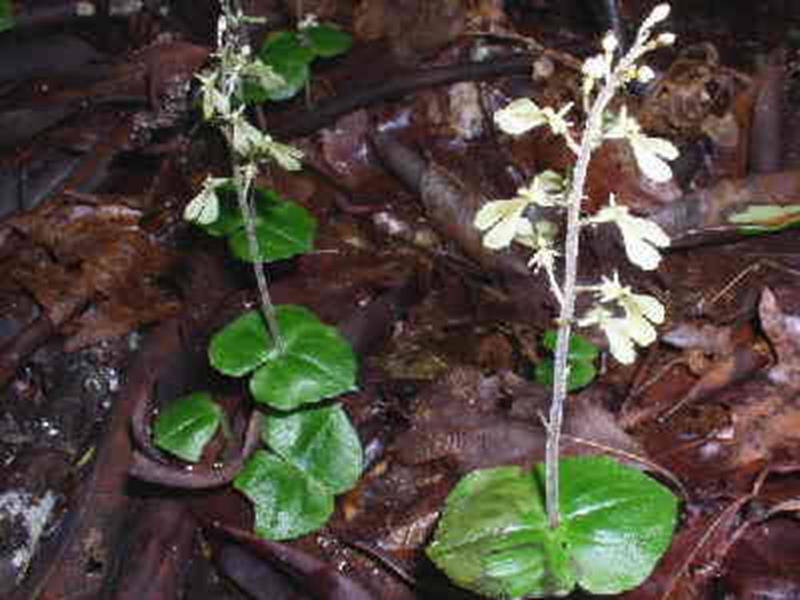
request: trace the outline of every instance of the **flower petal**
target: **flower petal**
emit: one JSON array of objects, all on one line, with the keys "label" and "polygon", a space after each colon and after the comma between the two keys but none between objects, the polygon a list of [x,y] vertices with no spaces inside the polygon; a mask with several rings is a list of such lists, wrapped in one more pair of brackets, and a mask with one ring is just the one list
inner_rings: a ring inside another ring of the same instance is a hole
[{"label": "flower petal", "polygon": [[527,98],[522,98],[513,101],[509,105],[495,113],[494,119],[499,128],[506,133],[513,135],[519,135],[524,133],[535,127],[542,125],[547,122],[541,110],[533,101]]}]

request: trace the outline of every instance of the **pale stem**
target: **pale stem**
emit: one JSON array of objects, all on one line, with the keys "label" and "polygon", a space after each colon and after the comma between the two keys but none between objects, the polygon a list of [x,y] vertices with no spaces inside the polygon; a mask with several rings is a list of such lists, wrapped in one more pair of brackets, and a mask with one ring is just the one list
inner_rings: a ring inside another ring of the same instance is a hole
[{"label": "pale stem", "polygon": [[560,441],[564,408],[567,395],[568,367],[567,361],[572,324],[574,318],[580,230],[580,217],[583,194],[591,154],[602,133],[602,123],[603,115],[616,90],[622,83],[621,74],[625,72],[642,53],[631,51],[621,60],[599,92],[588,114],[573,174],[573,180],[567,200],[567,228],[565,244],[565,270],[560,315],[555,357],[553,392],[547,428],[545,464],[546,479],[545,484],[546,504],[549,526],[556,529],[560,524],[559,491],[560,476],[559,467]]},{"label": "pale stem", "polygon": [[[234,161],[234,176],[236,183],[238,205],[244,219],[245,229],[250,253],[253,258],[253,268],[257,283],[262,314],[267,324],[270,335],[278,352],[282,354],[285,349],[285,342],[278,325],[275,308],[270,295],[264,269],[263,262],[259,259],[260,251],[255,228],[255,214],[252,203],[252,186],[253,176],[247,172],[247,167],[241,168]],[[232,140],[232,133],[228,127],[229,145]]]}]

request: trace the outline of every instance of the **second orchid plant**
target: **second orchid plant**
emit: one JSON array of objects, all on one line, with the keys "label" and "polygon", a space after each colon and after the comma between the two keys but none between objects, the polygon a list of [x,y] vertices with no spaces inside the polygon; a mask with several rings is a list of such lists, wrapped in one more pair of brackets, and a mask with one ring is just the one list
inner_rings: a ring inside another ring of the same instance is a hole
[{"label": "second orchid plant", "polygon": [[[661,259],[660,249],[669,246],[669,238],[656,223],[633,215],[611,195],[606,206],[593,215],[583,215],[581,209],[588,167],[593,151],[605,140],[626,139],[644,176],[656,182],[668,181],[672,175],[668,162],[678,157],[678,151],[668,140],[645,136],[637,122],[624,107],[616,114],[610,114],[609,103],[622,87],[633,81],[646,82],[655,77],[652,69],[639,63],[643,56],[654,49],[673,44],[676,36],[670,33],[653,34],[653,28],[669,16],[669,4],[660,4],[645,18],[629,50],[618,58],[619,43],[611,32],[602,41],[603,52],[586,60],[583,66],[583,107],[586,117],[580,140],[573,137],[574,125],[567,117],[573,108],[572,102],[556,110],[551,107],[540,107],[530,99],[518,99],[496,113],[495,122],[501,130],[511,135],[521,135],[538,126],[548,126],[554,134],[562,136],[577,159],[569,178],[550,170],[539,173],[512,198],[488,202],[476,215],[475,226],[485,232],[483,242],[487,248],[502,249],[516,242],[534,251],[528,263],[534,272],[544,271],[560,308],[558,340],[556,346],[553,397],[548,423],[547,466],[547,510],[551,526],[558,527],[558,450],[564,403],[567,391],[568,345],[572,326],[598,326],[608,338],[610,354],[621,363],[633,363],[637,346],[645,346],[656,340],[655,326],[665,319],[665,308],[656,297],[635,293],[621,282],[617,272],[593,285],[577,285],[580,231],[584,227],[612,223],[620,229],[627,257],[632,263],[645,270],[657,269]],[[561,208],[567,213],[567,228],[563,250],[556,247],[556,225],[550,221],[529,219],[533,207]],[[596,302],[586,313],[575,318],[575,296],[581,292],[594,294]],[[560,283],[556,273],[556,261],[564,255],[564,278]]]}]

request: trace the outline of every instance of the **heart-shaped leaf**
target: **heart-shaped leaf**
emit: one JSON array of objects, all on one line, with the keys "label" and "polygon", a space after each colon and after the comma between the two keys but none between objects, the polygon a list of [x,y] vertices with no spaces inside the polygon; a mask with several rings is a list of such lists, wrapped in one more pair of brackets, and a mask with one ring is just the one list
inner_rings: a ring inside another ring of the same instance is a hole
[{"label": "heart-shaped leaf", "polygon": [[225,327],[212,338],[209,350],[211,364],[222,373],[238,377],[257,370],[250,381],[250,391],[256,400],[281,410],[289,410],[355,389],[357,362],[351,347],[336,329],[320,322],[316,315],[304,307],[293,305],[276,306],[276,318],[285,346],[281,354],[276,350],[259,312],[253,311],[246,313]]},{"label": "heart-shaped leaf", "polygon": [[222,408],[213,401],[210,394],[203,392],[197,392],[179,399],[169,404],[153,423],[154,443],[159,447],[186,461],[195,462],[199,460],[206,445],[215,434],[223,418]]},{"label": "heart-shaped leaf", "polygon": [[[316,220],[306,209],[295,203],[284,200],[272,189],[256,188],[255,227],[258,250],[258,260],[267,262],[284,259],[310,251],[313,247],[313,242],[316,231]],[[230,247],[234,255],[241,260],[252,261],[253,259],[243,220],[241,226],[232,232],[229,238]]]},{"label": "heart-shaped leaf", "polygon": [[[599,351],[597,347],[584,337],[576,334],[572,334],[569,341],[568,360],[585,361],[592,361],[599,355]],[[544,332],[542,342],[545,347],[553,353],[555,350],[557,339],[557,331],[551,329]]]},{"label": "heart-shaped leaf", "polygon": [[266,361],[274,350],[273,345],[264,323],[262,315],[257,311],[249,311],[230,323],[214,335],[209,346],[209,359],[214,368],[227,375],[237,377],[245,375],[256,369]]},{"label": "heart-shaped leaf", "polygon": [[362,448],[358,437],[341,405],[328,406],[297,411],[288,414],[270,415],[266,420],[263,431],[263,442],[277,454],[303,472],[333,494],[343,493],[354,486],[362,472]]},{"label": "heart-shaped leaf", "polygon": [[260,450],[252,455],[234,481],[234,487],[248,497],[254,505],[255,517],[255,532],[263,537],[277,540],[295,538],[315,530],[324,525],[334,510],[333,495],[313,479],[309,477],[294,465],[273,454]]},{"label": "heart-shaped leaf", "polygon": [[532,472],[515,467],[503,467],[474,472],[462,479],[449,496],[433,542],[427,551],[432,560],[458,584],[468,589],[496,598],[561,596],[570,593],[576,584],[594,594],[613,594],[634,588],[644,581],[669,545],[677,517],[677,500],[667,489],[638,470],[624,466],[607,457],[588,456],[561,459],[561,525],[555,529],[549,528],[544,507],[544,468],[541,464]]},{"label": "heart-shaped leaf", "polygon": [[285,344],[284,351],[260,367],[250,381],[250,391],[256,400],[280,410],[289,410],[355,389],[355,380],[357,365],[355,356],[349,344],[335,328],[322,324],[313,313],[301,306],[284,305],[277,308],[276,316]]},{"label": "heart-shaped leaf", "polygon": [[310,47],[316,55],[326,58],[335,56],[343,53],[349,50],[352,45],[352,37],[347,33],[329,24],[320,24],[315,26],[309,27],[303,30],[303,34],[307,37]]},{"label": "heart-shaped leaf", "polygon": [[[567,381],[567,388],[569,392],[574,391],[586,386],[593,381],[596,375],[596,369],[592,363],[585,361],[580,360],[568,362],[569,369]],[[552,387],[554,379],[554,359],[547,358],[542,360],[536,364],[534,377],[537,382]]]},{"label": "heart-shaped leaf", "polygon": [[259,58],[265,63],[273,68],[275,72],[284,79],[285,85],[268,90],[264,90],[265,94],[270,100],[279,101],[291,98],[305,85],[309,77],[309,65],[315,56],[315,52],[310,48],[302,44],[299,35],[293,32],[284,31],[271,34],[264,43],[259,53]]}]

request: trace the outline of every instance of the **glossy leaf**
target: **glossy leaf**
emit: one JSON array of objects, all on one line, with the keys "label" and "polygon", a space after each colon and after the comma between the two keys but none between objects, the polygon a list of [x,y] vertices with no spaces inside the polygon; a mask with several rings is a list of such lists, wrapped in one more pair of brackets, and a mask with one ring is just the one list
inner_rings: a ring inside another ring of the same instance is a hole
[{"label": "glossy leaf", "polygon": [[264,363],[270,356],[273,346],[263,320],[261,313],[257,311],[249,311],[230,323],[212,337],[209,347],[209,356],[212,366],[219,371],[230,376],[239,377],[251,372]]},{"label": "glossy leaf", "polygon": [[737,225],[740,232],[754,234],[775,231],[800,224],[800,205],[760,205],[754,204],[746,207],[743,211],[730,215],[726,220]]},{"label": "glossy leaf", "polygon": [[154,422],[153,430],[155,445],[184,460],[191,462],[198,462],[206,445],[215,434],[223,418],[223,412],[220,406],[213,402],[210,394],[203,392],[188,395],[169,404]]},{"label": "glossy leaf", "polygon": [[13,6],[11,0],[0,0],[0,32],[6,31],[12,29],[14,26]]},{"label": "glossy leaf", "polygon": [[[567,381],[567,388],[569,392],[574,391],[586,386],[593,381],[596,376],[597,372],[592,362],[581,360],[577,360],[568,362],[569,370]],[[554,376],[554,360],[550,358],[542,360],[536,364],[534,375],[535,380],[542,385],[553,386]]]},{"label": "glossy leaf", "polygon": [[515,466],[477,471],[462,479],[449,496],[433,541],[427,551],[432,560],[462,587],[496,598],[541,597],[569,594],[576,584],[594,594],[616,594],[640,585],[649,575],[669,545],[677,517],[677,499],[666,488],[636,469],[624,466],[607,457],[587,456],[561,459],[561,525],[554,530],[548,527],[544,506],[544,466],[539,464],[532,473]]},{"label": "glossy leaf", "polygon": [[[256,236],[259,249],[259,260],[267,262],[284,259],[308,252],[312,249],[317,226],[316,220],[306,209],[295,203],[282,198],[276,191],[258,186],[255,191],[255,222]],[[212,223],[199,225],[209,234],[216,237],[228,237],[231,250],[238,259],[248,261],[252,260],[243,217],[239,208],[235,188],[226,184],[215,189],[218,200],[218,215]]]},{"label": "glossy leaf", "polygon": [[294,96],[307,82],[310,74],[309,65],[316,55],[312,49],[301,44],[300,36],[293,32],[283,31],[271,34],[266,40],[259,53],[259,58],[265,63],[273,68],[275,72],[284,79],[285,85],[264,91],[267,98],[274,101],[286,100]]},{"label": "glossy leaf", "polygon": [[548,528],[543,498],[531,473],[515,465],[475,471],[463,478],[451,492],[448,497],[432,543],[427,549],[428,556],[459,586],[490,597],[499,598],[522,597],[537,590],[544,593],[564,594],[573,589],[577,578],[565,563],[564,553],[559,549],[557,536]]},{"label": "glossy leaf", "polygon": [[351,347],[335,328],[322,324],[313,313],[301,306],[285,305],[277,308],[277,318],[285,343],[284,351],[258,369],[250,382],[250,391],[256,400],[281,410],[289,410],[355,389],[356,359]]},{"label": "glossy leaf", "polygon": [[316,55],[326,58],[335,56],[348,51],[352,45],[352,37],[347,33],[333,26],[326,24],[314,25],[303,30],[303,34],[307,37],[310,47]]},{"label": "glossy leaf", "polygon": [[273,451],[334,494],[345,492],[354,486],[362,472],[362,450],[359,438],[342,407],[339,404],[299,411],[283,415],[271,415],[264,424],[263,435],[264,443]]},{"label": "glossy leaf", "polygon": [[[310,251],[312,247],[317,225],[316,220],[306,209],[295,203],[283,200],[276,192],[259,187],[256,192],[255,221],[256,236],[259,250],[258,260],[267,262],[284,259]],[[243,221],[240,227],[229,236],[230,247],[234,255],[241,260],[253,261]]]},{"label": "glossy leaf", "polygon": [[334,510],[333,496],[318,483],[295,466],[276,455],[260,450],[251,457],[234,481],[234,487],[250,499],[254,506],[256,533],[268,539],[280,540],[294,538],[316,530],[326,522]]},{"label": "glossy leaf", "polygon": [[[568,360],[575,360],[592,361],[599,355],[599,351],[597,347],[584,337],[576,334],[572,334],[569,341]],[[542,340],[544,347],[554,353],[557,340],[557,331],[551,329],[544,332]]]}]

